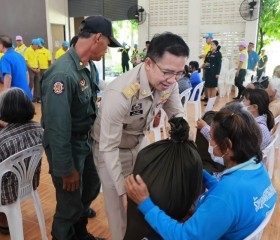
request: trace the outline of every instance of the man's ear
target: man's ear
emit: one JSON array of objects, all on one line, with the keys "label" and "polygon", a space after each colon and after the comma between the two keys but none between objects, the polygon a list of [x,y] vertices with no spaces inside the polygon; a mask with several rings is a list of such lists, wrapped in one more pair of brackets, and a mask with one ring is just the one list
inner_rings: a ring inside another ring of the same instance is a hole
[{"label": "man's ear", "polygon": [[145,66],[147,70],[150,70],[151,68],[152,61],[148,56],[145,60]]}]

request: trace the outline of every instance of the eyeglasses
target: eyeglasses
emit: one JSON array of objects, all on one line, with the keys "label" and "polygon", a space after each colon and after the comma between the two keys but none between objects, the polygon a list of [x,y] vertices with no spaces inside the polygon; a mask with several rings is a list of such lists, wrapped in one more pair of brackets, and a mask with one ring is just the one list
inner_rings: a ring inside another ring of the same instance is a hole
[{"label": "eyeglasses", "polygon": [[185,71],[180,72],[176,73],[164,70],[157,64],[155,60],[150,57],[149,57],[163,74],[163,77],[164,75],[165,79],[169,79],[173,77],[174,75],[176,80],[177,81],[182,78],[185,74]]}]

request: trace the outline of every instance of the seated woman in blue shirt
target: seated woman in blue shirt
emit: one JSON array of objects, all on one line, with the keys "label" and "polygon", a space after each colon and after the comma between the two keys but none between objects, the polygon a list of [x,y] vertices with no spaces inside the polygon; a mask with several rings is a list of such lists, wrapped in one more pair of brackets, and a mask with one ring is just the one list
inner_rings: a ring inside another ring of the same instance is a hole
[{"label": "seated woman in blue shirt", "polygon": [[208,191],[203,194],[199,199],[197,203],[196,209],[192,217],[184,223],[179,222],[170,218],[153,203],[145,184],[139,175],[135,177],[131,174],[126,180],[126,187],[128,196],[135,202],[139,204],[138,208],[145,216],[146,221],[161,235],[163,239],[182,240],[194,239],[199,240],[232,239],[243,239],[254,231],[264,219],[266,215],[274,206],[276,202],[276,192],[269,178],[267,171],[262,163],[261,138],[261,133],[253,116],[247,111],[241,107],[239,103],[235,103],[241,111],[230,111],[225,108],[221,109],[215,116],[211,125],[211,139],[209,145],[209,151],[213,158],[219,158],[223,159],[226,169],[223,173],[219,181],[204,170],[203,177],[203,182]]},{"label": "seated woman in blue shirt", "polygon": [[[191,94],[192,95],[194,89],[198,84],[202,82],[202,79],[200,74],[199,63],[196,61],[191,61],[189,64],[189,71],[191,75],[190,76],[190,82],[192,87]],[[195,99],[194,98],[195,102],[200,96],[198,96],[198,92],[196,92]]]}]

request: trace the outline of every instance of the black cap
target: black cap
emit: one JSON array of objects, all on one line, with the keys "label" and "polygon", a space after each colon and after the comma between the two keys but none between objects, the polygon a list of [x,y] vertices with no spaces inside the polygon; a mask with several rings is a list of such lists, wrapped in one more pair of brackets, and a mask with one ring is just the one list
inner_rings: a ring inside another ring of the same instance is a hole
[{"label": "black cap", "polygon": [[110,47],[122,47],[122,45],[114,38],[113,33],[112,24],[111,20],[102,16],[90,16],[82,21],[80,26],[80,30],[81,32],[98,33],[103,33],[101,34],[107,37],[111,40],[109,46]]}]

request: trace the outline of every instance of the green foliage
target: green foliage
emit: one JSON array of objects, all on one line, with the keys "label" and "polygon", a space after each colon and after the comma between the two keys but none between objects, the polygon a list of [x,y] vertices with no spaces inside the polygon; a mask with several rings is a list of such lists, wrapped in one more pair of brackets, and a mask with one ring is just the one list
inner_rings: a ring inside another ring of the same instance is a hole
[{"label": "green foliage", "polygon": [[272,41],[276,40],[280,40],[280,30],[279,32],[280,26],[280,1],[278,0],[262,0],[262,6],[260,14],[259,32],[258,37],[258,49],[260,50],[263,46],[267,45]]}]

